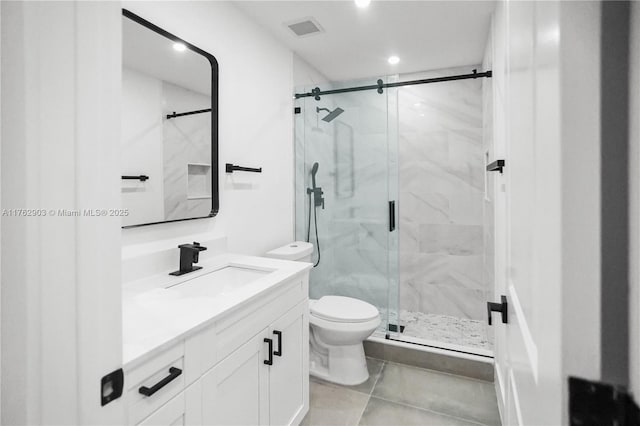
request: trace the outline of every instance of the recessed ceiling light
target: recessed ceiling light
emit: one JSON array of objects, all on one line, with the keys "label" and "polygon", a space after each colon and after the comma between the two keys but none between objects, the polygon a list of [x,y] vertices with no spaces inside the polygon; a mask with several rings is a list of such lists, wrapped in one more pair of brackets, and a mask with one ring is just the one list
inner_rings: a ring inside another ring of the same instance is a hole
[{"label": "recessed ceiling light", "polygon": [[393,55],[388,58],[388,63],[392,65],[398,64],[400,60],[398,56]]},{"label": "recessed ceiling light", "polygon": [[372,0],[355,0],[355,2],[356,6],[360,8],[364,8],[368,7],[371,1]]},{"label": "recessed ceiling light", "polygon": [[173,49],[177,51],[181,52],[186,50],[186,48],[185,44],[177,42],[173,44]]}]

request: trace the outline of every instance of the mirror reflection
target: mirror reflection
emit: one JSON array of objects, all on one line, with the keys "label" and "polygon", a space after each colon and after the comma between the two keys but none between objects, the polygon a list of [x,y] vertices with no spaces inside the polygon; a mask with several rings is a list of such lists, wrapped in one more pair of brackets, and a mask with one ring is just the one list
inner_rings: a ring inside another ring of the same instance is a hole
[{"label": "mirror reflection", "polygon": [[129,215],[123,218],[123,227],[212,216],[213,207],[212,130],[212,66],[206,57],[190,49],[183,43],[174,41],[123,15],[122,106],[122,190],[122,207],[129,210]]}]

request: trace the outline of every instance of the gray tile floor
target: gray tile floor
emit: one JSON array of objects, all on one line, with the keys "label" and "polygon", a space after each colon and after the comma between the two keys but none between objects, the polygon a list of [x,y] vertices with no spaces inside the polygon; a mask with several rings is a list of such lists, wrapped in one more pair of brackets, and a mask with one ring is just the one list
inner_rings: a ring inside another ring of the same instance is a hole
[{"label": "gray tile floor", "polygon": [[493,383],[468,378],[389,362],[372,358],[367,358],[370,377],[368,381],[358,386],[341,386],[312,377],[310,381],[310,410],[301,425],[308,426],[344,426],[367,425],[394,426],[417,425],[421,426],[478,425],[500,425],[496,397]]}]

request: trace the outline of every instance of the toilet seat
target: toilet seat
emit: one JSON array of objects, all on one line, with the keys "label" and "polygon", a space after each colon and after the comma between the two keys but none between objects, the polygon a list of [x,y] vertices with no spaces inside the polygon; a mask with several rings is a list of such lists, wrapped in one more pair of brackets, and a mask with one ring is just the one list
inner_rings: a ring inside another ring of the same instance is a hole
[{"label": "toilet seat", "polygon": [[333,322],[350,323],[358,323],[367,322],[372,320],[379,319],[379,313],[376,307],[364,301],[348,297],[338,296],[324,296],[319,299],[310,303],[310,312],[312,316],[324,320]]}]

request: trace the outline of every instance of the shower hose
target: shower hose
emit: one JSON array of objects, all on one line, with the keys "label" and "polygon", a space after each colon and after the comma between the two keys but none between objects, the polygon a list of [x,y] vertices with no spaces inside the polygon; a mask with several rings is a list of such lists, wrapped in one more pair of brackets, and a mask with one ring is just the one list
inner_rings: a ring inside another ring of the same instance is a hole
[{"label": "shower hose", "polygon": [[[316,241],[316,245],[318,253],[317,261],[314,265],[315,268],[319,265],[321,256],[318,234],[317,217],[317,207],[313,205],[314,224]],[[311,216],[312,198],[312,193],[309,193],[309,208],[308,223],[307,242],[310,242]]]}]

